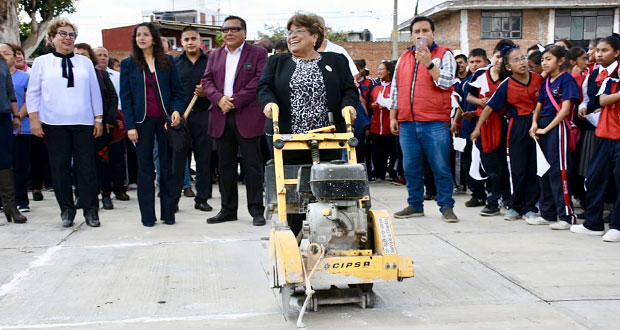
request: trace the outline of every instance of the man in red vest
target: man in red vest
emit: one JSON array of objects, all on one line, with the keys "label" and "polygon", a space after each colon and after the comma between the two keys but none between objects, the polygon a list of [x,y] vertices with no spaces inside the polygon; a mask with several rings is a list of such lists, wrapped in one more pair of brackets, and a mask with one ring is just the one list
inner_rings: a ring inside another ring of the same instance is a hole
[{"label": "man in red vest", "polygon": [[411,39],[416,43],[404,52],[398,60],[392,85],[391,96],[390,127],[394,135],[398,134],[403,154],[403,163],[408,194],[408,206],[393,215],[397,218],[423,217],[424,187],[423,181],[424,157],[428,160],[432,170],[437,191],[437,200],[444,222],[458,222],[457,218],[453,211],[454,201],[452,197],[453,189],[453,182],[449,161],[451,144],[450,129],[451,96],[456,68],[456,62],[450,49],[437,45],[434,41],[435,22],[428,16],[416,16],[410,24]]}]

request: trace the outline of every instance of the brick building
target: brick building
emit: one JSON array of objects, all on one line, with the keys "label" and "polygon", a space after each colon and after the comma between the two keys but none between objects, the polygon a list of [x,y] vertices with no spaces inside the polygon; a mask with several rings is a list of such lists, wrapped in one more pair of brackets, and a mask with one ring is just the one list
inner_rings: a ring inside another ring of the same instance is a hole
[{"label": "brick building", "polygon": [[[501,38],[511,38],[518,44],[525,48],[538,43],[544,45],[554,42],[559,39],[566,39],[578,46],[586,46],[590,40],[596,37],[604,37],[620,30],[620,3],[616,0],[514,0],[510,1],[492,0],[462,0],[460,1],[445,1],[420,14],[432,17],[436,24],[436,39],[438,43],[467,54],[471,49],[480,47],[490,51]],[[413,17],[398,25],[400,34],[408,34]]]},{"label": "brick building", "polygon": [[[109,52],[111,57],[121,60],[130,55],[131,47],[131,39],[135,25],[126,26],[102,30],[102,35],[103,45]],[[154,21],[153,23],[158,26],[162,36],[168,39],[169,43],[174,50],[181,50],[181,36],[183,28],[191,24],[187,23],[170,21]],[[197,28],[202,39],[202,43],[201,48],[207,52],[219,46],[216,41],[216,37],[222,27],[218,26],[192,23],[191,25]],[[173,51],[172,54],[178,54],[180,51]]]}]

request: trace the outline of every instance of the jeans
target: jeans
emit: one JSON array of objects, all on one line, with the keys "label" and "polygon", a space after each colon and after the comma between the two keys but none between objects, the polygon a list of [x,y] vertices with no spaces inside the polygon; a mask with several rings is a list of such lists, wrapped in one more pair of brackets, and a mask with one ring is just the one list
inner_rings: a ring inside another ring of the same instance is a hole
[{"label": "jeans", "polygon": [[434,181],[437,191],[437,203],[442,211],[447,207],[454,207],[454,201],[452,197],[453,189],[453,184],[449,158],[451,145],[451,139],[448,124],[443,122],[413,122],[401,122],[399,139],[403,155],[403,163],[408,194],[408,204],[418,211],[423,211],[424,193],[424,157],[428,162],[434,175]]}]

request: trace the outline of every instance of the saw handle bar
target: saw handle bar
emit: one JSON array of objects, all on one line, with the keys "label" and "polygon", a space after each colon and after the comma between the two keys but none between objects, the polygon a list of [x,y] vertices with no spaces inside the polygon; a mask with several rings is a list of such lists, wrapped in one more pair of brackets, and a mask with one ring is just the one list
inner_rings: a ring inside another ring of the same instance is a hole
[{"label": "saw handle bar", "polygon": [[[274,138],[276,134],[280,134],[279,121],[279,106],[276,104],[272,104],[271,110],[272,112],[273,128]],[[328,133],[335,132],[335,127],[333,124],[333,114],[329,113],[330,122],[329,126],[316,129],[312,130],[307,133],[311,134],[323,134]],[[346,128],[346,133],[353,133],[352,116],[350,111],[346,111],[344,116]],[[346,107],[342,109],[343,111],[349,107]]]}]

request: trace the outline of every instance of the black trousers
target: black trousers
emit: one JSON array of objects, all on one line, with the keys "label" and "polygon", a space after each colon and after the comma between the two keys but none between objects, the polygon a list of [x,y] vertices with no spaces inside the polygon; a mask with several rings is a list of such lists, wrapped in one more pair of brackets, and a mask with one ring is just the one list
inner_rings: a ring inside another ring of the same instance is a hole
[{"label": "black trousers", "polygon": [[30,136],[31,143],[30,148],[30,159],[31,169],[30,173],[31,187],[34,190],[41,190],[44,185],[48,187],[52,186],[51,171],[50,172],[49,160],[46,141],[44,138],[40,138],[33,135]]},{"label": "black trousers", "polygon": [[605,229],[603,217],[604,204],[608,186],[614,185],[616,193],[614,204],[610,217],[610,229],[620,230],[620,194],[618,192],[620,185],[620,140],[612,140],[604,138],[597,138],[595,141],[594,152],[588,168],[588,174],[586,182],[587,192],[587,201],[586,220],[583,225],[590,230],[600,231]]},{"label": "black trousers", "polygon": [[507,161],[506,156],[506,145],[507,125],[504,119],[500,119],[501,125],[500,139],[499,146],[494,150],[488,153],[482,151],[481,141],[480,137],[477,141],[477,145],[480,150],[480,156],[483,167],[488,176],[487,182],[491,184],[490,193],[487,198],[487,205],[499,207],[499,199],[502,198],[506,203],[510,198],[510,185]]},{"label": "black trousers", "polygon": [[[207,132],[209,113],[208,111],[201,111],[197,112],[192,112],[188,119],[187,126],[191,135],[194,155],[196,163],[196,184],[195,182],[196,193],[195,202],[200,203],[205,202],[212,197],[212,176],[211,165],[212,139]],[[176,194],[179,199],[185,175],[186,163],[188,159],[187,154],[174,153],[173,158],[173,171],[176,185],[175,190]]]},{"label": "black trousers", "polygon": [[99,206],[97,195],[98,195],[97,177],[94,148],[93,126],[83,125],[51,125],[43,124],[47,144],[50,166],[56,199],[62,212],[69,211],[71,215],[75,213],[72,190],[72,168],[71,163],[72,157],[75,167],[75,173],[84,214],[93,210],[97,211]]},{"label": "black trousers", "polygon": [[29,205],[29,201],[27,191],[28,182],[30,175],[30,155],[31,135],[18,135],[14,137],[13,162],[13,170],[15,179],[16,204],[21,207],[25,207]]},{"label": "black trousers", "polygon": [[136,125],[138,133],[138,142],[136,145],[136,150],[138,169],[137,177],[138,193],[138,199],[142,222],[149,223],[157,220],[155,213],[155,201],[153,149],[157,138],[159,156],[160,170],[160,194],[161,220],[174,220],[175,198],[175,184],[172,172],[172,154],[167,142],[164,126],[165,118],[158,118],[146,117],[144,122]]},{"label": "black trousers", "polygon": [[237,127],[234,111],[227,114],[226,125],[223,135],[219,138],[215,138],[218,153],[219,173],[219,179],[222,198],[221,212],[229,214],[236,215],[238,207],[237,174],[237,153],[239,149],[242,157],[242,165],[244,169],[248,209],[250,215],[255,216],[262,215],[264,211],[263,200],[263,163],[260,143],[261,136],[253,138],[245,138],[241,136]]},{"label": "black trousers", "polygon": [[531,126],[532,116],[518,116],[510,119],[508,133],[508,143],[510,159],[509,168],[510,172],[512,196],[509,203],[510,208],[522,215],[528,212],[538,213],[536,205],[538,201],[540,193],[540,188],[538,176],[536,174],[537,167],[536,154],[536,146],[534,141],[529,135],[529,130]]},{"label": "black trousers", "polygon": [[[542,217],[549,221],[555,221],[557,216],[561,220],[572,224],[576,224],[576,217],[573,210],[572,199],[572,190],[569,182],[572,165],[571,155],[568,149],[568,129],[563,121],[548,133],[539,137],[539,142],[541,149],[550,165],[549,169],[539,181],[541,185],[539,203],[540,213]],[[553,121],[554,117],[541,117],[538,124],[540,128],[545,128]]]},{"label": "black trousers", "polygon": [[109,144],[110,137],[105,131],[103,135],[95,140],[95,148],[98,174],[99,186],[103,196],[110,196],[113,191],[117,194],[119,194],[126,191],[125,180],[126,175],[125,154],[125,145],[123,141],[118,142],[113,144]]},{"label": "black trousers", "polygon": [[[396,161],[397,155],[396,136],[389,134],[383,134],[383,135],[371,133],[372,160],[373,164],[373,176],[381,179],[385,179],[386,171],[389,173],[391,179],[395,179],[397,177],[396,170]],[[389,159],[389,165],[387,164]]]}]

